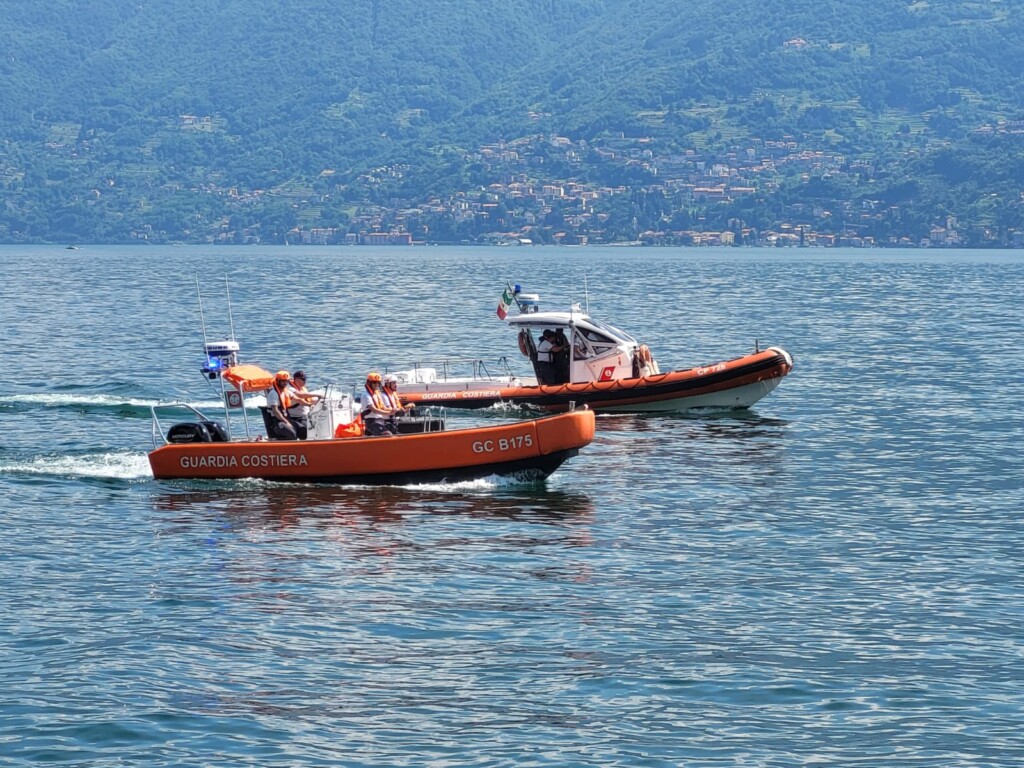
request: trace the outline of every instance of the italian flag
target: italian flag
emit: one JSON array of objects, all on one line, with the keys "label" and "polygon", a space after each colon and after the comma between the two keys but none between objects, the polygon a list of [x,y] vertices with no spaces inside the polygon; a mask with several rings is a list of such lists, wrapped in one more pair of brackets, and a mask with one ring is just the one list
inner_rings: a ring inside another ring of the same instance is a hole
[{"label": "italian flag", "polygon": [[508,287],[503,292],[497,310],[497,316],[503,320],[506,318],[509,309],[514,301],[514,298]]}]

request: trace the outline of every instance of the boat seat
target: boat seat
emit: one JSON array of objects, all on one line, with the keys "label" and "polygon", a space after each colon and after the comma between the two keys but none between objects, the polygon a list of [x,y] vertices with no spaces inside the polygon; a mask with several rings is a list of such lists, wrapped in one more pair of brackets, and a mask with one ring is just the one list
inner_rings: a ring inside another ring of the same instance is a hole
[{"label": "boat seat", "polygon": [[268,437],[273,435],[274,431],[274,424],[272,415],[268,406],[259,406],[259,410],[263,419],[264,425],[268,435]]},{"label": "boat seat", "polygon": [[426,432],[436,432],[445,430],[445,423],[442,417],[423,415],[409,415],[397,417],[396,421],[399,434],[412,434]]},{"label": "boat seat", "polygon": [[276,419],[275,419],[269,406],[258,406],[262,416],[267,436],[269,440],[283,440],[294,439],[294,436],[288,437],[281,437],[278,432]]}]

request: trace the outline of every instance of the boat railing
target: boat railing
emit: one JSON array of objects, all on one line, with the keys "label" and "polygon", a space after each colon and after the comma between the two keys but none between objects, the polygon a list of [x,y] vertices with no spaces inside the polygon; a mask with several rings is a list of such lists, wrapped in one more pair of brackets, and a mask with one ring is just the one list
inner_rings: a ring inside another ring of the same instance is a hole
[{"label": "boat railing", "polygon": [[423,418],[424,428],[424,432],[444,431],[447,420],[447,409],[443,407],[437,407],[431,406],[421,407],[418,405],[415,410],[417,414]]},{"label": "boat railing", "polygon": [[[490,364],[479,358],[447,358],[437,361],[421,361],[412,364],[411,368],[397,369],[385,367],[385,373],[412,372],[412,379],[409,383],[428,383],[420,373],[430,371],[436,376],[432,381],[441,382],[452,380],[496,381],[517,376],[505,355]],[[496,374],[491,372],[491,366],[497,370]]]}]

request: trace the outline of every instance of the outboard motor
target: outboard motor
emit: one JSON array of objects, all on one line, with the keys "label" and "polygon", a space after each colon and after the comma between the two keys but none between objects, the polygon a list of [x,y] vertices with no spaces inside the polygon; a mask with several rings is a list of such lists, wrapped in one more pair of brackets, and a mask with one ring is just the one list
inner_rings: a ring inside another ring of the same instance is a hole
[{"label": "outboard motor", "polygon": [[180,444],[195,443],[227,442],[227,435],[225,429],[220,423],[213,421],[203,421],[201,422],[191,422],[175,424],[169,430],[167,436],[168,443]]},{"label": "outboard motor", "polygon": [[213,442],[211,435],[205,424],[193,422],[174,424],[169,430],[167,436],[168,443],[176,444],[199,443],[206,443]]},{"label": "outboard motor", "polygon": [[212,442],[228,442],[228,438],[226,430],[222,424],[216,421],[202,421],[201,423],[208,430]]}]

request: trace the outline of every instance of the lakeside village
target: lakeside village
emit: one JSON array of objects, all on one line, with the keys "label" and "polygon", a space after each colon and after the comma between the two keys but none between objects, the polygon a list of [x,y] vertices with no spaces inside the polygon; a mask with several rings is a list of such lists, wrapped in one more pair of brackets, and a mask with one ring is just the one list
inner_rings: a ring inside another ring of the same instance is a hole
[{"label": "lakeside village", "polygon": [[[757,199],[775,191],[784,178],[871,176],[874,170],[866,163],[849,162],[840,154],[802,148],[796,140],[754,141],[717,158],[692,150],[666,155],[656,155],[653,138],[604,138],[599,146],[562,137],[540,135],[483,147],[465,158],[486,177],[502,179],[486,186],[405,206],[358,205],[346,229],[300,225],[288,232],[288,242],[314,244],[414,245],[431,241],[499,245],[626,245],[829,247],[963,247],[966,243],[953,216],[918,237],[898,233],[901,208],[876,201],[835,200],[826,205],[805,203],[787,205],[783,213],[790,221],[759,230],[741,218]],[[619,167],[619,176],[654,178],[656,183],[602,186],[570,181],[560,183],[530,181],[557,168],[583,167],[585,163]],[[363,175],[345,193],[359,191],[371,200],[409,172],[408,166],[388,166]],[[1024,232],[985,233],[992,245],[1024,248]],[[259,242],[259,230],[223,233],[224,242]],[[655,212],[657,228],[640,225],[637,208]],[[714,219],[722,228],[707,226]]]}]

